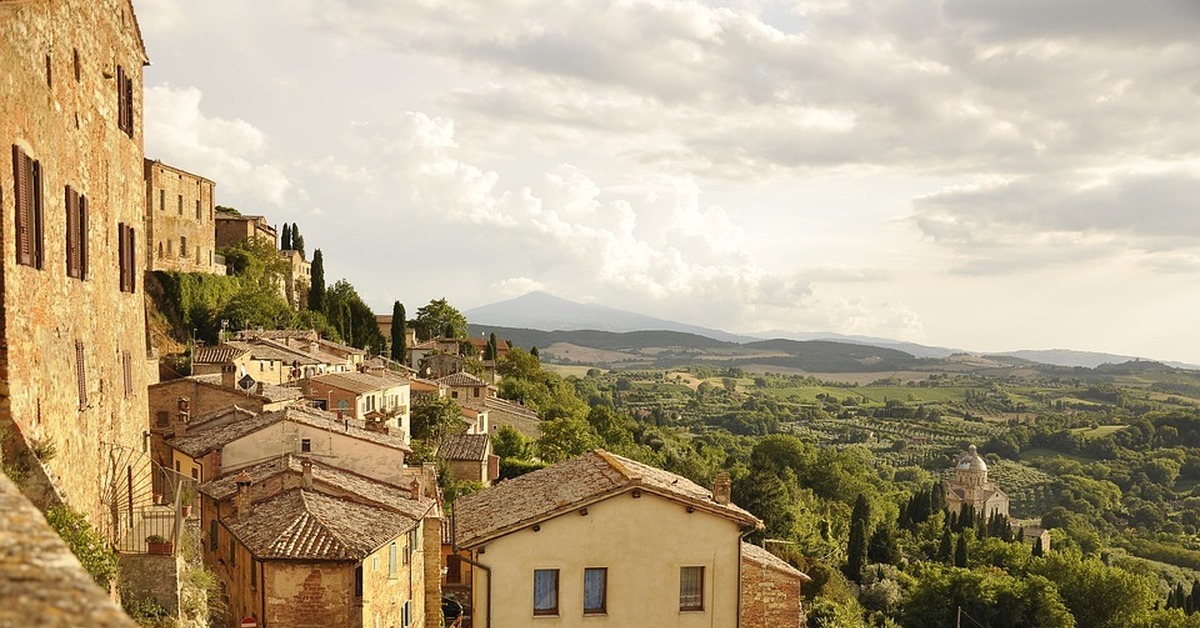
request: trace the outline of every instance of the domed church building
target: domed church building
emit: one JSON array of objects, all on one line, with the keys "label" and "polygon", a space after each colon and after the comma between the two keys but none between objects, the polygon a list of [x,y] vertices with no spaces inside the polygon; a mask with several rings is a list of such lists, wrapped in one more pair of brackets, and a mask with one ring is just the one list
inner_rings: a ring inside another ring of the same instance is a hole
[{"label": "domed church building", "polygon": [[995,512],[1005,516],[1009,514],[1009,497],[995,483],[988,480],[988,468],[986,462],[978,455],[975,445],[970,445],[966,451],[956,459],[954,479],[945,481],[947,509],[960,515],[964,505],[971,504],[976,512],[990,518]]}]

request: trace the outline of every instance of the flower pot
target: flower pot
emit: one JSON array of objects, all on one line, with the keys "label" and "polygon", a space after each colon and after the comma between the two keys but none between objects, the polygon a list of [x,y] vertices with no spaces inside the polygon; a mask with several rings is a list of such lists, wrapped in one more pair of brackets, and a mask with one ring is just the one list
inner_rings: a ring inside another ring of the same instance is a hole
[{"label": "flower pot", "polygon": [[149,554],[164,555],[169,555],[173,554],[173,543],[169,541],[164,542],[147,542],[147,551]]}]

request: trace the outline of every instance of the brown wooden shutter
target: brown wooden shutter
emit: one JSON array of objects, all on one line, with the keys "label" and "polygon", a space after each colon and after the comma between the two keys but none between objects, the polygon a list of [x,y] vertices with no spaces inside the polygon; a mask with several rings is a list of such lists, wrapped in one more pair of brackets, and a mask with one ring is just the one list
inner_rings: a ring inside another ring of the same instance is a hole
[{"label": "brown wooden shutter", "polygon": [[125,225],[123,222],[118,224],[119,266],[120,273],[119,280],[119,287],[120,291],[127,291],[127,272],[128,268],[126,258],[128,254],[126,248]]},{"label": "brown wooden shutter", "polygon": [[125,397],[128,398],[132,396],[133,392],[132,369],[132,357],[130,351],[124,351],[122,355],[125,390]]},{"label": "brown wooden shutter", "polygon": [[40,162],[32,160],[31,169],[33,175],[32,186],[33,231],[32,238],[34,266],[40,270],[44,267],[44,212],[41,192],[42,188],[42,182]]},{"label": "brown wooden shutter", "polygon": [[79,278],[85,281],[88,277],[88,203],[86,196],[79,195],[78,218],[78,224],[77,228],[79,257],[80,262],[79,267]]},{"label": "brown wooden shutter", "polygon": [[128,242],[127,246],[128,282],[128,291],[135,294],[137,287],[137,272],[138,266],[136,252],[136,232],[133,226],[127,226]]},{"label": "brown wooden shutter", "polygon": [[79,240],[77,231],[79,224],[79,195],[69,186],[65,186],[66,236],[66,246],[67,276],[76,278],[80,276]]},{"label": "brown wooden shutter", "polygon": [[75,344],[76,353],[77,381],[80,408],[85,408],[87,405],[87,393],[86,372],[84,343],[78,339]]},{"label": "brown wooden shutter", "polygon": [[17,263],[27,265],[32,265],[32,260],[29,237],[29,230],[31,197],[29,163],[28,158],[20,148],[13,144],[13,158],[15,198],[15,220]]},{"label": "brown wooden shutter", "polygon": [[126,113],[125,100],[125,74],[123,66],[118,65],[117,70],[117,76],[116,83],[118,94],[118,128],[124,132],[126,126],[125,111]]}]

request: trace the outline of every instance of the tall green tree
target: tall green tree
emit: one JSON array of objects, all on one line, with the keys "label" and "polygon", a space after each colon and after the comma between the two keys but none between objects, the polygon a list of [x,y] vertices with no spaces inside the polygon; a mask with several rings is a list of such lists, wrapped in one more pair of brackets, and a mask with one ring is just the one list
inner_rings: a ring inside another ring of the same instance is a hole
[{"label": "tall green tree", "polygon": [[291,227],[288,223],[284,223],[280,241],[280,250],[292,250],[292,234]]},{"label": "tall green tree", "polygon": [[461,409],[455,401],[448,397],[439,397],[425,396],[412,405],[411,418],[412,437],[420,440],[431,441],[439,440],[444,435],[460,431],[461,421]]},{"label": "tall green tree", "polygon": [[495,333],[491,332],[485,349],[484,360],[493,361],[496,359],[498,351],[498,342]]},{"label": "tall green tree", "polygon": [[305,244],[303,236],[300,233],[296,223],[292,223],[291,228],[291,242],[292,249],[297,251],[300,254],[301,258],[305,258]]},{"label": "tall green tree", "polygon": [[308,309],[318,312],[326,313],[326,289],[323,256],[321,250],[317,249],[314,253],[313,259],[311,265],[311,284],[308,295]]},{"label": "tall green tree", "polygon": [[392,319],[390,331],[391,337],[391,345],[390,354],[392,359],[403,364],[407,358],[406,336],[405,332],[406,328],[406,314],[404,306],[398,300],[394,302]]},{"label": "tall green tree", "polygon": [[326,306],[330,322],[338,331],[346,343],[356,347],[371,349],[376,352],[381,352],[386,342],[383,334],[379,331],[374,312],[361,298],[351,284],[344,280],[340,280],[326,291]]},{"label": "tall green tree", "polygon": [[959,534],[956,544],[954,558],[954,566],[964,568],[968,567],[968,559],[967,532]]},{"label": "tall green tree", "polygon": [[870,520],[870,505],[865,495],[860,493],[855,502],[851,516],[850,533],[847,550],[846,576],[854,582],[860,582],[867,559],[867,549]]},{"label": "tall green tree", "polygon": [[448,338],[466,338],[468,334],[468,327],[466,318],[455,308],[449,304],[445,298],[432,300],[426,305],[418,309],[417,314],[413,322],[419,336],[423,340],[428,340],[440,334]]}]

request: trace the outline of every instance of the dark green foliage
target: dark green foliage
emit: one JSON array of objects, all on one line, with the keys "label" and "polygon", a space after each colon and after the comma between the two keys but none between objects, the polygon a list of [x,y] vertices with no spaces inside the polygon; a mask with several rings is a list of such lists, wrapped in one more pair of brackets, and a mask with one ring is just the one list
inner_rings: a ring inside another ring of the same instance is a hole
[{"label": "dark green foliage", "polygon": [[867,559],[867,546],[870,522],[870,505],[865,495],[860,493],[855,502],[850,522],[850,533],[847,548],[847,560],[845,571],[847,578],[855,582],[860,582]]},{"label": "dark green foliage", "polygon": [[328,313],[326,310],[326,288],[323,257],[322,251],[317,249],[314,254],[311,264],[311,283],[308,295],[308,309],[326,314],[328,319]]},{"label": "dark green foliage", "polygon": [[[978,626],[1024,628],[1067,628],[1086,625],[1076,623],[1050,580],[1038,576],[1018,578],[998,570],[970,570],[947,567],[933,563],[920,563],[914,571],[916,583],[901,610],[900,619],[903,626]],[[959,608],[963,614],[959,623]]]},{"label": "dark green foliage", "polygon": [[300,254],[301,258],[305,258],[305,242],[303,237],[300,233],[297,224],[292,222],[291,229],[291,248]]},{"label": "dark green foliage", "polygon": [[[155,271],[153,275],[162,291],[159,308],[182,335],[179,340],[188,340],[194,334],[197,339],[213,343],[217,341],[220,324],[219,313],[243,287],[243,282],[237,277],[212,275],[201,273],[180,273],[172,271]],[[147,289],[151,290],[152,286],[148,284]]]},{"label": "dark green foliage", "polygon": [[292,231],[291,227],[288,223],[284,223],[280,239],[280,249],[284,251],[292,249]]},{"label": "dark green foliage", "polygon": [[968,553],[967,534],[960,534],[958,537],[955,548],[954,557],[954,566],[964,568],[968,567]]},{"label": "dark green foliage", "polygon": [[530,350],[530,354],[534,357],[540,359],[540,354],[538,348],[534,345]]},{"label": "dark green foliage", "polygon": [[79,560],[84,569],[100,587],[107,589],[118,576],[119,568],[116,557],[112,549],[88,522],[84,516],[64,506],[54,506],[46,512],[46,521],[66,543],[68,547]]},{"label": "dark green foliage", "polygon": [[427,340],[439,335],[448,338],[468,338],[468,330],[466,318],[455,308],[449,304],[445,298],[431,300],[427,305],[418,309],[417,314],[413,321],[418,337],[422,340]]},{"label": "dark green foliage", "polygon": [[460,432],[461,409],[454,400],[448,397],[424,397],[413,404],[411,411],[411,419],[412,437],[426,441],[435,442],[446,434]]},{"label": "dark green foliage", "polygon": [[344,280],[340,280],[326,291],[326,316],[342,338],[344,342],[353,346],[372,350],[376,353],[381,353],[386,341],[378,328],[374,312],[361,298],[351,284]]},{"label": "dark green foliage", "polygon": [[500,464],[500,479],[504,480],[509,479],[544,468],[548,466],[546,462],[527,460],[502,458]]},{"label": "dark green foliage", "polygon": [[894,528],[889,524],[879,524],[871,535],[868,545],[867,555],[870,562],[894,565],[899,564],[901,557],[901,553]]},{"label": "dark green foliage", "polygon": [[1032,549],[1032,555],[1035,557],[1040,557],[1044,556],[1044,548],[1042,539],[1040,537],[1036,539]]},{"label": "dark green foliage", "polygon": [[407,358],[406,336],[405,332],[406,326],[406,314],[404,306],[398,300],[394,302],[390,332],[391,337],[390,354],[391,359],[401,363],[405,363]]}]

